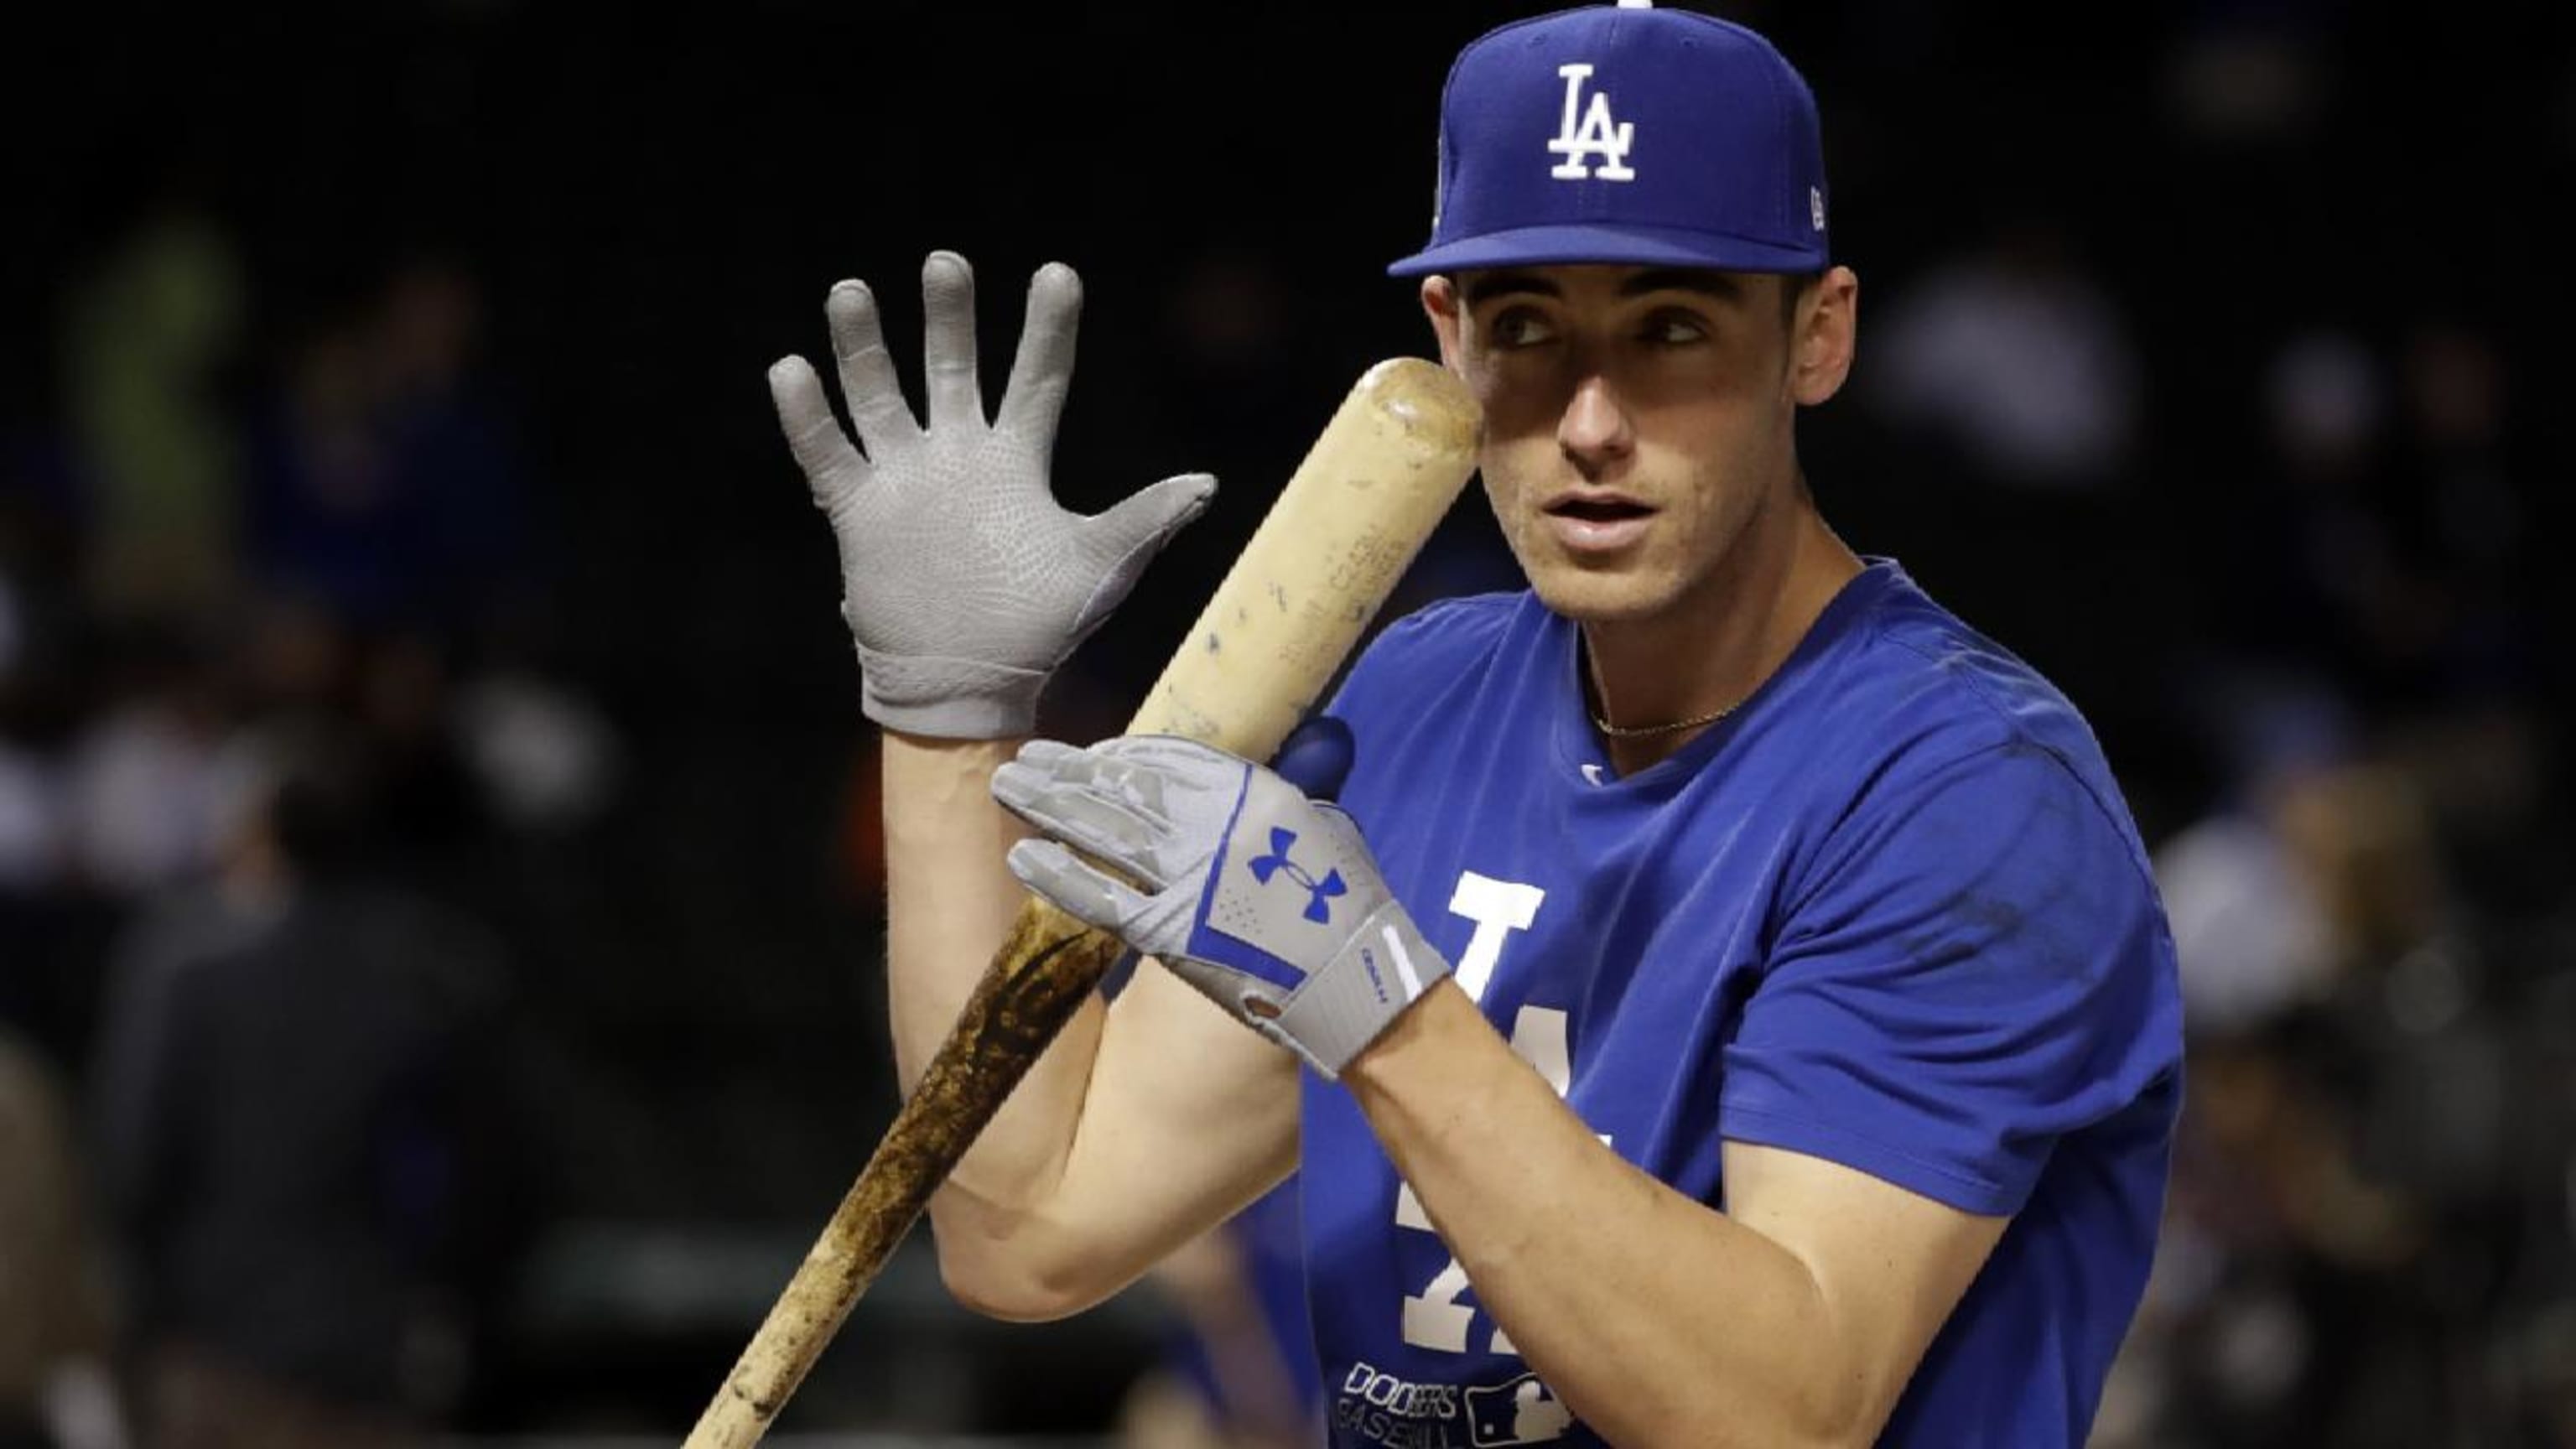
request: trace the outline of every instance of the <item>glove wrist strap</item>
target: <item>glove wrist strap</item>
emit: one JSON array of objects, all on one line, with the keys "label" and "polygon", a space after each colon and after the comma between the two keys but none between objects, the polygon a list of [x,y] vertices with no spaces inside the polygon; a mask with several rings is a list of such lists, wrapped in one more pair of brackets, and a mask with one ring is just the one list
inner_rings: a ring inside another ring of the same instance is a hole
[{"label": "glove wrist strap", "polygon": [[927,737],[959,739],[1002,739],[1028,735],[1033,729],[1039,698],[1049,678],[1046,672],[960,659],[889,656],[860,646],[857,651],[862,669],[862,708],[866,716],[885,728]]},{"label": "glove wrist strap", "polygon": [[1380,1035],[1394,1018],[1452,970],[1450,963],[1423,939],[1406,911],[1390,899],[1364,919],[1333,958],[1295,993],[1274,1023],[1263,1023],[1329,1079],[1335,1079],[1349,1061]]}]

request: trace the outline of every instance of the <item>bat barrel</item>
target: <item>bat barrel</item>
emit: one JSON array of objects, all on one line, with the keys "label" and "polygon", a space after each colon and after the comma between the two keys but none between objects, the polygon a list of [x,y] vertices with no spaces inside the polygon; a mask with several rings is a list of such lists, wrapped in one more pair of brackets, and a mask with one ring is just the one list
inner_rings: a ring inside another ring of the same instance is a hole
[{"label": "bat barrel", "polygon": [[1256,759],[1268,759],[1321,694],[1471,472],[1479,430],[1478,408],[1455,375],[1421,358],[1399,358],[1375,364],[1354,386],[1233,566],[1128,728],[1131,734],[1179,734]]}]

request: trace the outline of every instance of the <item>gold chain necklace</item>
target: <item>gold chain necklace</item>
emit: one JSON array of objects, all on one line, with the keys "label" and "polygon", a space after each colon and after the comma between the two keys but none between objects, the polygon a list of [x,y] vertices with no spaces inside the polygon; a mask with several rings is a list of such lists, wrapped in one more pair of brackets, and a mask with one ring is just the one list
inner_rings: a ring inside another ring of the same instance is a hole
[{"label": "gold chain necklace", "polygon": [[1741,705],[1741,700],[1711,713],[1678,721],[1653,725],[1624,727],[1614,725],[1599,713],[1591,713],[1591,719],[1596,728],[1605,735],[1614,738],[1633,738],[1671,733],[1717,722],[1732,714]]}]

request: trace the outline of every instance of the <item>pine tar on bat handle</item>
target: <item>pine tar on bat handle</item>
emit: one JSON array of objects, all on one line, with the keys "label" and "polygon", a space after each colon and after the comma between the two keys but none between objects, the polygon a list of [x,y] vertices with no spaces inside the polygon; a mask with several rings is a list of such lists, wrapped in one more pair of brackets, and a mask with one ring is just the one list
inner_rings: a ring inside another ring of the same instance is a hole
[{"label": "pine tar on bat handle", "polygon": [[[1128,733],[1182,734],[1252,758],[1268,759],[1322,692],[1473,470],[1479,423],[1477,407],[1456,378],[1430,361],[1406,358],[1378,363],[1360,378],[1279,497],[1132,721]],[[1122,949],[1120,943],[1032,897],[920,1082],[686,1441],[684,1449],[745,1449],[757,1443],[929,1200],[1035,1061],[1097,986]]]},{"label": "pine tar on bat handle", "polygon": [[940,1050],[686,1443],[687,1449],[737,1449],[756,1444],[930,1199],[1022,1077],[1099,983],[1123,948],[1117,940],[1033,898],[1025,902],[1006,941]]}]

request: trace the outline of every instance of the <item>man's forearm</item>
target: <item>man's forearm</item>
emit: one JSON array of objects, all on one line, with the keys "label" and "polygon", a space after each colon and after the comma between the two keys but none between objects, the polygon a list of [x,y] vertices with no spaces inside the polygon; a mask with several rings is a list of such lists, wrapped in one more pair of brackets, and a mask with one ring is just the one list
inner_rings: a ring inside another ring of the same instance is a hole
[{"label": "man's forearm", "polygon": [[[888,890],[889,1010],[900,1085],[909,1096],[1000,945],[1026,893],[1002,865],[1003,853],[1024,831],[989,799],[991,770],[1015,751],[1018,742],[928,740],[888,731],[882,744]],[[1102,1010],[1096,1001],[1084,1007],[1022,1082],[949,1181],[989,1209],[1016,1210],[1044,1191],[1062,1169],[1098,1039]]]},{"label": "man's forearm", "polygon": [[1494,1032],[1463,992],[1446,984],[1425,997],[1346,1070],[1344,1081],[1511,1343],[1578,1417],[1615,1444],[1786,1445],[1842,1442],[1875,1429],[1852,1423],[1853,1406],[1871,1397],[1840,1381],[1832,1315],[1805,1265],[1784,1247],[1671,1189],[1617,1157]]}]

